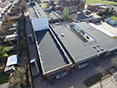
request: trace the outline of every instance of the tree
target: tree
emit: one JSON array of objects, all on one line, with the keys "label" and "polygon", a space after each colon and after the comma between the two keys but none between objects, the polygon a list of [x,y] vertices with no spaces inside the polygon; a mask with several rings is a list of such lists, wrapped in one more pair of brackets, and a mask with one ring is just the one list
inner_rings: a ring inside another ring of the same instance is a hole
[{"label": "tree", "polygon": [[66,6],[63,11],[63,13],[65,20],[67,20],[67,16],[69,12],[68,8]]},{"label": "tree", "polygon": [[98,70],[100,74],[101,73],[103,75],[104,75],[108,72],[101,67],[99,66],[96,68],[97,72]]},{"label": "tree", "polygon": [[21,6],[23,11],[26,11],[27,9],[27,4],[26,0],[22,0]]},{"label": "tree", "polygon": [[10,45],[11,47],[12,43],[10,40],[9,40],[7,40],[7,45]]},{"label": "tree", "polygon": [[4,16],[5,21],[11,22],[10,21],[10,17],[7,15]]}]

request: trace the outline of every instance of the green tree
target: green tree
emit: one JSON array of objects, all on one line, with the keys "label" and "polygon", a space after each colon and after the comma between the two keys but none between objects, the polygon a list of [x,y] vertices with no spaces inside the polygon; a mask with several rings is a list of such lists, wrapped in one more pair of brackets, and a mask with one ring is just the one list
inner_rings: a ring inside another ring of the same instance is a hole
[{"label": "green tree", "polygon": [[8,47],[4,48],[3,51],[5,51],[7,53],[10,51]]},{"label": "green tree", "polygon": [[65,20],[67,20],[67,16],[69,12],[68,8],[66,6],[63,11],[63,13]]},{"label": "green tree", "polygon": [[7,40],[7,45],[10,45],[11,47],[12,43],[10,40],[9,40]]}]

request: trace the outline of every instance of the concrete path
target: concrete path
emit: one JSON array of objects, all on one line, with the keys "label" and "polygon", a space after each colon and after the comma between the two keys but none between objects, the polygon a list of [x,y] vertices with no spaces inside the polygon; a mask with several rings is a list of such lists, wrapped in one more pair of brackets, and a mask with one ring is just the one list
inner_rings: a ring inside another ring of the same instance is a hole
[{"label": "concrete path", "polygon": [[0,85],[0,88],[9,88],[9,82],[7,83],[3,83],[5,84]]},{"label": "concrete path", "polygon": [[113,74],[114,75],[96,84],[89,88],[117,88],[117,72]]}]

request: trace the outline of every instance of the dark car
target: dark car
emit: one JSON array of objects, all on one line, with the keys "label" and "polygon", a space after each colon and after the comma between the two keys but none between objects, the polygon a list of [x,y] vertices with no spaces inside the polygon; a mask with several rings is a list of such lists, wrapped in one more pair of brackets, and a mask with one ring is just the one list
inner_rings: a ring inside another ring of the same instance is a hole
[{"label": "dark car", "polygon": [[31,43],[35,42],[34,41],[32,34],[31,34],[29,35],[28,36],[30,44]]}]

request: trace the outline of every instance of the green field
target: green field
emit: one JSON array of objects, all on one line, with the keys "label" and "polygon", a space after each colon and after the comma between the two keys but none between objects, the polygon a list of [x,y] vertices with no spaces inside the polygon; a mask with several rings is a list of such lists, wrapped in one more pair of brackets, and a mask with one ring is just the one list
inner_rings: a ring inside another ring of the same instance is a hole
[{"label": "green field", "polygon": [[117,3],[117,2],[110,1],[102,0],[86,0],[86,5],[91,4],[97,3],[101,3],[109,5],[113,5]]}]

